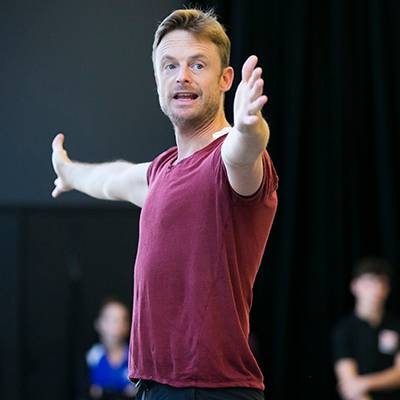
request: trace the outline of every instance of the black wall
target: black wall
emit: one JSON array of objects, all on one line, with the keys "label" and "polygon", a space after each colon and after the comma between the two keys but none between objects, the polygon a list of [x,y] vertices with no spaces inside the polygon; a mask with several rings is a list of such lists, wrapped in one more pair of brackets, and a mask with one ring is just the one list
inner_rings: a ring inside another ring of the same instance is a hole
[{"label": "black wall", "polygon": [[[0,192],[0,204],[53,204],[50,195],[54,175],[49,161],[51,140],[60,130],[66,134],[66,147],[71,158],[89,162],[106,161],[121,158],[136,162],[148,161],[174,142],[173,130],[159,109],[151,59],[152,40],[156,26],[169,12],[177,7],[179,2],[171,0],[160,1],[96,0],[79,1],[45,0],[40,2],[4,0],[0,6],[0,48],[1,52],[0,73],[1,102],[0,113],[1,159],[0,178],[2,185]],[[82,196],[71,194],[60,199],[59,204],[80,204],[90,201]]]}]

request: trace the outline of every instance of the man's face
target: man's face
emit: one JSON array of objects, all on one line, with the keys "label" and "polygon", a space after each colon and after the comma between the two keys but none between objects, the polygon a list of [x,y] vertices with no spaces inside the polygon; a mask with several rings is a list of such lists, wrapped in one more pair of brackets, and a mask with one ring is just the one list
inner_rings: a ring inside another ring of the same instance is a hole
[{"label": "man's face", "polygon": [[200,126],[208,121],[213,119],[223,104],[223,93],[230,88],[233,78],[233,70],[229,67],[222,70],[220,58],[216,45],[210,41],[202,38],[184,30],[175,30],[164,36],[156,50],[155,57],[155,75],[161,108],[175,126],[182,127],[193,127]]},{"label": "man's face", "polygon": [[353,280],[351,287],[353,295],[356,297],[357,301],[361,302],[366,305],[375,306],[382,306],[385,302],[390,290],[389,285],[388,279],[386,277],[370,273],[366,273]]}]

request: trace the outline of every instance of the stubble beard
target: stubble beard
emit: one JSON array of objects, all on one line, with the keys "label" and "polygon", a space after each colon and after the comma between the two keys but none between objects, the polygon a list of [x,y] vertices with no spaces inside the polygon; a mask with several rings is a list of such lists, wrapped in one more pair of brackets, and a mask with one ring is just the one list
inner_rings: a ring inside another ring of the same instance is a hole
[{"label": "stubble beard", "polygon": [[163,112],[170,120],[174,127],[183,130],[192,130],[206,125],[215,118],[219,110],[220,104],[220,100],[219,96],[215,95],[210,98],[199,111],[188,116],[181,115],[179,112],[175,112],[168,104],[160,105]]}]

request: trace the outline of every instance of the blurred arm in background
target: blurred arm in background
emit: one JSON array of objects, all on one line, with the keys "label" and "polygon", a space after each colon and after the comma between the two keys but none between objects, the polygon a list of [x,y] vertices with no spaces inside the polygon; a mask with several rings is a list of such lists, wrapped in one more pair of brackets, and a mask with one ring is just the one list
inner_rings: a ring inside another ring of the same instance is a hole
[{"label": "blurred arm in background", "polygon": [[376,391],[382,391],[396,389],[400,388],[400,353],[398,353],[395,360],[395,365],[391,368],[378,372],[359,375],[357,371],[357,365],[354,360],[348,359],[339,360],[335,366],[335,370],[339,383],[339,391],[345,399],[369,399],[370,397],[364,393]]}]

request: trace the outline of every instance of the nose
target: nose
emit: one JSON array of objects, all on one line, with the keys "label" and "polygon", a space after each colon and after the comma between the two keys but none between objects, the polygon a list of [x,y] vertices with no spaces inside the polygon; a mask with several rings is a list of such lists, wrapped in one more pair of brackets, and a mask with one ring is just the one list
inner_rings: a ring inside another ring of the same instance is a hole
[{"label": "nose", "polygon": [[189,68],[185,65],[184,65],[179,68],[179,71],[176,78],[177,79],[177,83],[189,83],[190,81],[190,72]]}]

